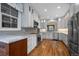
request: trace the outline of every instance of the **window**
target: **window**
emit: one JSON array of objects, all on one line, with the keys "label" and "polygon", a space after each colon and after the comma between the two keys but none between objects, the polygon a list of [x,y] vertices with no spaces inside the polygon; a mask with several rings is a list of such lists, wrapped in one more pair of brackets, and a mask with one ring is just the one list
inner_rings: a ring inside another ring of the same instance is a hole
[{"label": "window", "polygon": [[54,31],[55,29],[55,25],[47,25],[48,32],[49,31]]}]

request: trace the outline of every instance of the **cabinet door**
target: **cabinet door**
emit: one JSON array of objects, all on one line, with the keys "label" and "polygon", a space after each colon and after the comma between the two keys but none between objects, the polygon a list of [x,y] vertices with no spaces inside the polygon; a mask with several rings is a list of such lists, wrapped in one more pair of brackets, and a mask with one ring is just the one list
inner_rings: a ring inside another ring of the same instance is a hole
[{"label": "cabinet door", "polygon": [[25,39],[18,41],[10,44],[9,47],[9,55],[14,56],[26,56],[27,54],[27,40]]},{"label": "cabinet door", "polygon": [[33,19],[38,22],[38,14],[34,12],[33,15]]},{"label": "cabinet door", "polygon": [[76,14],[77,18],[77,28],[78,30],[77,29],[78,37],[78,45],[79,43],[79,12]]},{"label": "cabinet door", "polygon": [[32,51],[32,49],[34,49],[37,44],[37,40],[36,35],[34,36],[35,35],[30,35],[28,38],[28,53]]},{"label": "cabinet door", "polygon": [[29,14],[29,22],[28,27],[33,27],[33,13],[32,15],[30,11]]},{"label": "cabinet door", "polygon": [[40,20],[38,14],[34,12],[33,15],[33,20],[37,22],[38,22],[38,28],[40,28]]},{"label": "cabinet door", "polygon": [[16,3],[16,9],[21,12],[23,12],[23,4],[21,3]]},{"label": "cabinet door", "polygon": [[34,35],[32,37],[32,49],[34,49],[36,47],[37,43],[37,37],[38,36]]},{"label": "cabinet door", "polygon": [[32,48],[32,41],[30,37],[28,39],[28,47],[27,45],[28,49],[27,47],[27,53],[31,52]]},{"label": "cabinet door", "polygon": [[78,37],[77,26],[77,22],[74,18],[73,23],[73,40],[72,41],[77,44],[78,44]]},{"label": "cabinet door", "polygon": [[29,10],[29,4],[24,4],[24,10],[22,14],[22,27],[33,27],[33,18],[32,20],[33,17],[30,11]]},{"label": "cabinet door", "polygon": [[9,5],[15,8],[16,8],[16,3],[8,3]]}]

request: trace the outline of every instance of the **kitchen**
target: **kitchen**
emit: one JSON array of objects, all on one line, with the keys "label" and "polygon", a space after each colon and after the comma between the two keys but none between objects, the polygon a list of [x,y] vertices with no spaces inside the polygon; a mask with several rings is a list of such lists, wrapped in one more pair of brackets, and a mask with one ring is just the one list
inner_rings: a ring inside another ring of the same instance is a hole
[{"label": "kitchen", "polygon": [[[10,56],[14,56],[19,55],[24,56],[29,55],[29,53],[35,49],[38,45],[42,45],[40,43],[45,39],[54,40],[52,39],[59,40],[60,40],[64,42],[67,47],[69,43],[70,44],[68,40],[69,40],[69,37],[68,37],[70,33],[68,32],[70,27],[68,29],[68,23],[70,19],[71,19],[73,15],[79,12],[79,8],[78,10],[79,5],[74,3],[54,3],[56,4],[50,3],[38,3],[40,4],[36,3],[32,4],[33,3],[0,3],[0,19],[1,17],[0,22],[0,55]],[[72,55],[79,55],[79,53],[75,53],[75,54],[73,53]]]}]

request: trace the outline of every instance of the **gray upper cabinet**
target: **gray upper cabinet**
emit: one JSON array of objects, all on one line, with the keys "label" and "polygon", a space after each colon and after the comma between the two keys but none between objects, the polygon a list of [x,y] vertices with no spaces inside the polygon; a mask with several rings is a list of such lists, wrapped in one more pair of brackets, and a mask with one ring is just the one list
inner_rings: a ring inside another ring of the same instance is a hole
[{"label": "gray upper cabinet", "polygon": [[21,3],[8,3],[9,5],[17,9],[18,11],[23,12],[23,4]]},{"label": "gray upper cabinet", "polygon": [[16,9],[21,12],[23,12],[23,3],[16,3]]},{"label": "gray upper cabinet", "polygon": [[26,4],[24,4],[24,10],[22,14],[22,27],[33,27],[33,15],[31,11],[31,8],[28,3]]},{"label": "gray upper cabinet", "polygon": [[29,5],[28,4],[24,4],[24,9],[22,15],[22,25],[20,26],[24,27],[28,27],[29,25]]},{"label": "gray upper cabinet", "polygon": [[13,6],[11,7],[16,8],[16,3],[8,3],[8,5]]},{"label": "gray upper cabinet", "polygon": [[26,4],[22,4],[24,5],[24,9],[22,15],[22,27],[34,27],[34,21],[38,22],[39,24],[38,13],[36,13],[36,10],[31,6],[27,3],[24,3]]},{"label": "gray upper cabinet", "polygon": [[1,3],[0,6],[0,30],[6,31],[10,30],[14,31],[12,30],[21,30],[21,24],[20,26],[21,22],[21,12],[19,12],[16,8],[16,4],[15,3],[9,4],[5,3]]}]

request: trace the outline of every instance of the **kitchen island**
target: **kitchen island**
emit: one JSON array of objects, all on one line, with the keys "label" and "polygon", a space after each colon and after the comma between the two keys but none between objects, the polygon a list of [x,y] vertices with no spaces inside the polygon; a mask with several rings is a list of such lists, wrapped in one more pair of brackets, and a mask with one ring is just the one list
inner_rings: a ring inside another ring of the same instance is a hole
[{"label": "kitchen island", "polygon": [[[6,56],[6,55],[12,55],[13,56],[15,55],[15,56],[18,55],[19,56],[21,55],[22,56],[22,55],[24,56],[27,55],[27,53],[29,53],[33,48],[35,48],[37,44],[37,35],[36,34],[16,34],[16,35],[0,35],[0,55],[4,56],[5,55]],[[20,54],[20,51],[19,50],[21,50],[21,54]],[[22,52],[25,52],[22,54]],[[18,51],[16,49],[18,49]],[[13,52],[15,53],[13,54]],[[18,52],[18,54],[16,52]],[[22,51],[23,48],[23,51]],[[15,51],[15,52],[14,51]],[[20,54],[20,55],[19,54]]]},{"label": "kitchen island", "polygon": [[7,39],[7,42],[5,39],[4,42],[0,41],[0,56],[26,56],[27,54],[27,38],[22,39],[20,38],[19,40],[15,41],[9,41],[9,43]]}]

